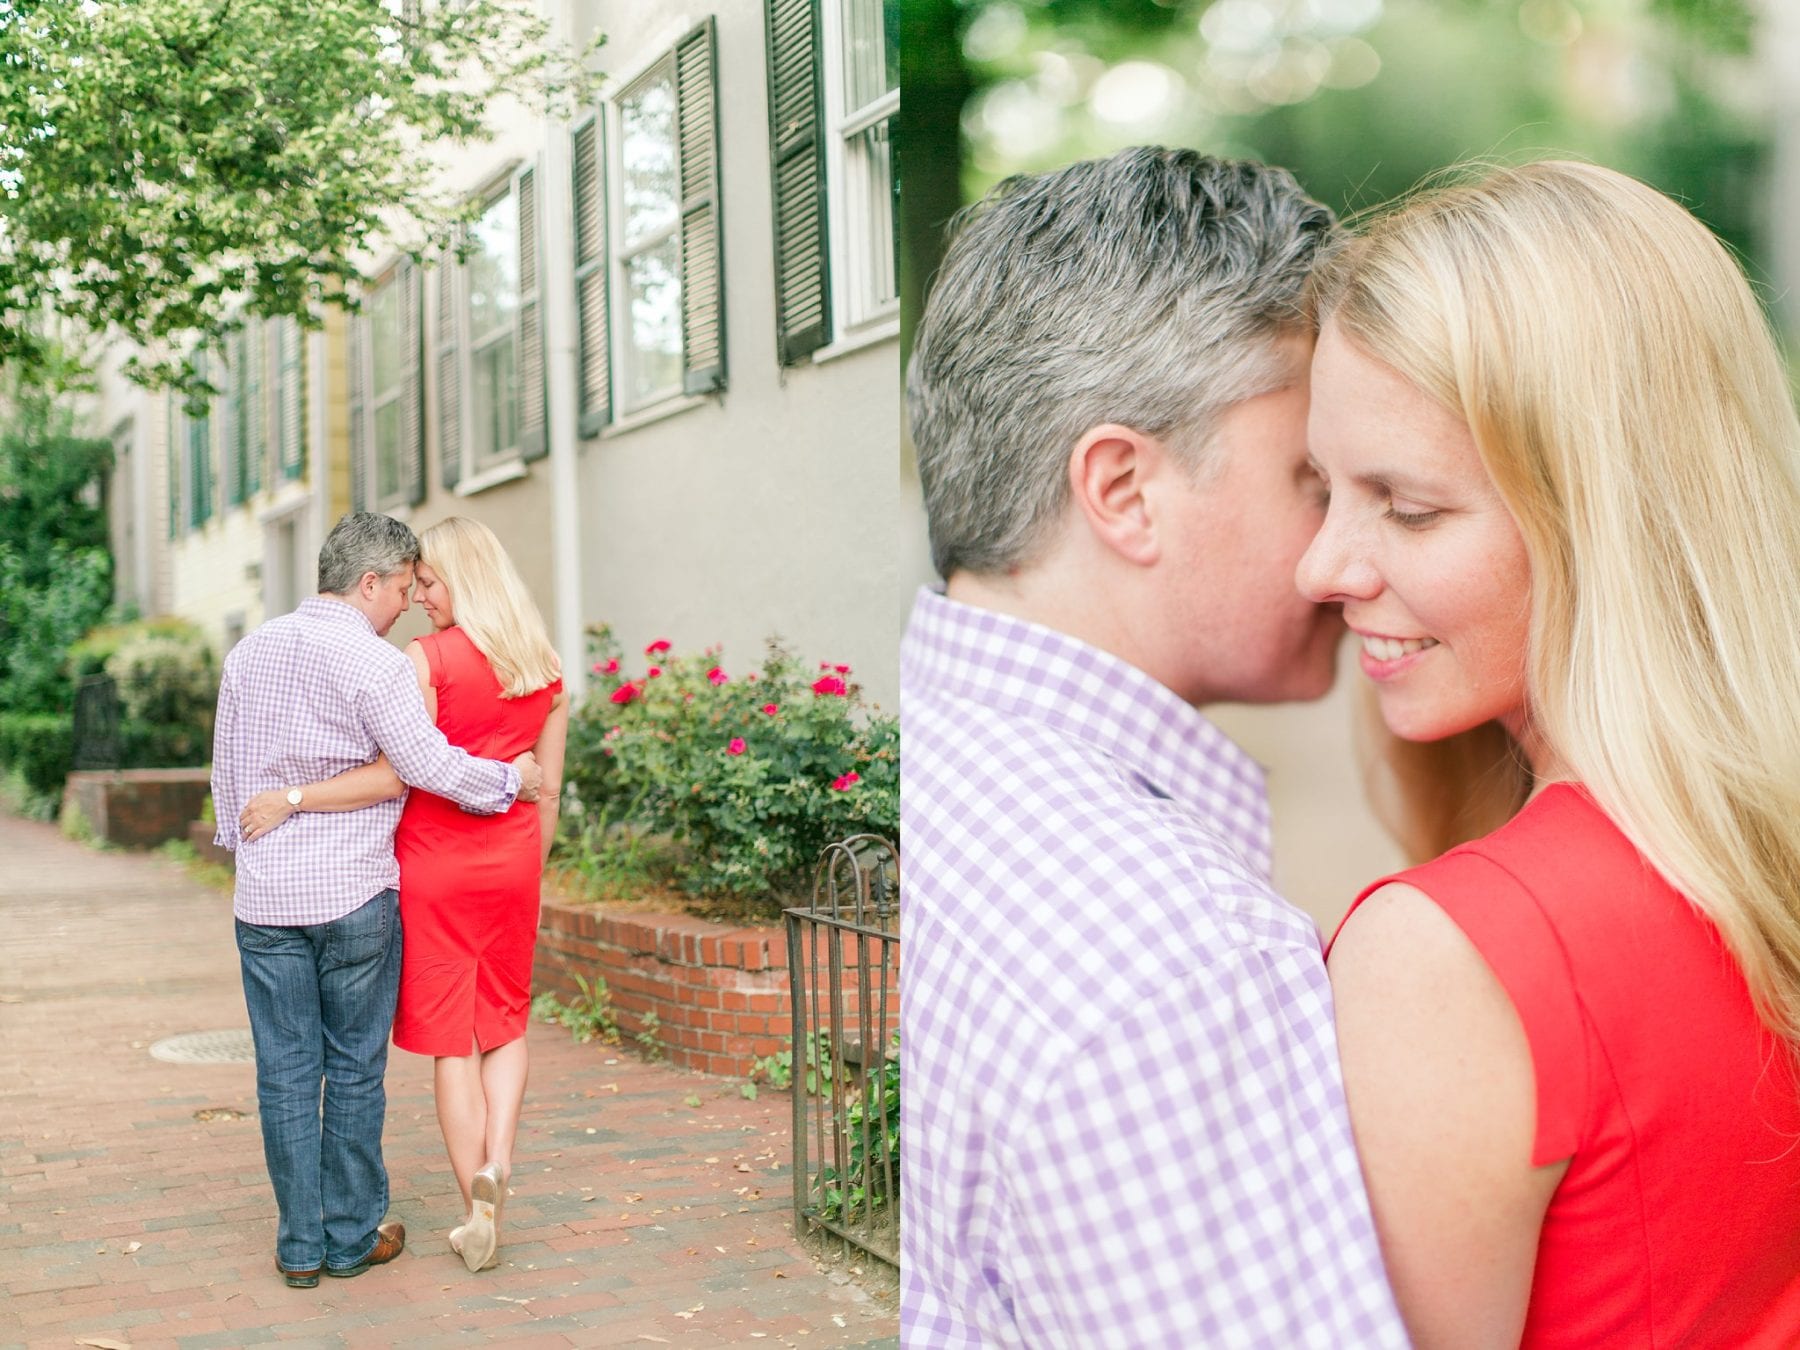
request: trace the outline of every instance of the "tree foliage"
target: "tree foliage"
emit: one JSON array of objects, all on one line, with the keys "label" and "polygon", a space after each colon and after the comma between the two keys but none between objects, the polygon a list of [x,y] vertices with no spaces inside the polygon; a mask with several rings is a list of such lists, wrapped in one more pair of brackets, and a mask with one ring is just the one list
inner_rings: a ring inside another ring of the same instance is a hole
[{"label": "tree foliage", "polygon": [[359,255],[382,235],[418,247],[441,240],[449,224],[469,208],[436,186],[431,155],[485,134],[486,112],[497,97],[512,96],[533,107],[554,107],[586,84],[581,57],[553,47],[530,0],[94,0],[0,0],[0,364],[31,369],[46,355],[41,315],[47,308],[93,332],[140,342],[152,352],[133,372],[147,382],[202,387],[179,352],[232,330],[242,313],[310,319],[318,302],[353,291]]}]

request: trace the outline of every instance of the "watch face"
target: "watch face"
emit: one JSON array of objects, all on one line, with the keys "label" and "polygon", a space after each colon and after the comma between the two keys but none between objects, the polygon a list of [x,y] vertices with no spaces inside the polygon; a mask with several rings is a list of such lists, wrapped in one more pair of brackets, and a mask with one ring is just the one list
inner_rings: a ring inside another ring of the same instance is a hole
[{"label": "watch face", "polygon": [[287,801],[292,805],[297,806],[301,804],[303,794],[299,788],[291,788],[286,795]]}]

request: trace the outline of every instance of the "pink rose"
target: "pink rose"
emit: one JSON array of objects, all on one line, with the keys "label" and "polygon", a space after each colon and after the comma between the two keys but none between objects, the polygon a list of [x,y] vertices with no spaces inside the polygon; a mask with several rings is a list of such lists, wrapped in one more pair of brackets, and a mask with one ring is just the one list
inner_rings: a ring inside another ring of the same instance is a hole
[{"label": "pink rose", "polygon": [[860,781],[860,777],[854,770],[837,778],[831,785],[832,790],[841,792],[846,791]]},{"label": "pink rose", "polygon": [[671,649],[670,640],[658,638],[645,648],[645,655],[650,656],[655,656]]},{"label": "pink rose", "polygon": [[628,705],[637,699],[641,693],[641,687],[634,682],[628,681],[612,693],[610,701],[618,705]]},{"label": "pink rose", "polygon": [[660,677],[663,673],[661,668],[656,666],[650,666],[646,672],[646,677],[651,679]]},{"label": "pink rose", "polygon": [[748,749],[745,741],[742,737],[732,738],[727,747],[727,754],[734,756],[742,755]]},{"label": "pink rose", "polygon": [[774,715],[778,710],[778,704],[771,702],[762,706],[762,712],[768,715]]},{"label": "pink rose", "polygon": [[832,668],[840,675],[848,675],[851,671],[851,666],[844,664],[838,664]]},{"label": "pink rose", "polygon": [[608,660],[601,666],[595,668],[604,674],[614,674],[618,672],[620,668],[620,661],[615,657]]},{"label": "pink rose", "polygon": [[847,687],[843,679],[834,675],[828,675],[814,682],[811,686],[812,691],[815,695],[830,696],[844,696],[847,692]]},{"label": "pink rose", "polygon": [[721,686],[729,682],[730,676],[720,668],[716,666],[708,670],[706,677],[714,686]]}]

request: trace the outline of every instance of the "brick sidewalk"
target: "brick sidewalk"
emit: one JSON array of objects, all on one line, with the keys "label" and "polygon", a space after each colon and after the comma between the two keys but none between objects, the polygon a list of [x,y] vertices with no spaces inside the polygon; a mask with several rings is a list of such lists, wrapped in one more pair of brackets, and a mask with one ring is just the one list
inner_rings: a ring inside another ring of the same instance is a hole
[{"label": "brick sidewalk", "polygon": [[[148,1045],[171,1034],[247,1027],[227,900],[161,859],[92,850],[66,842],[52,828],[0,815],[0,1348],[109,1340],[141,1350],[295,1342],[321,1346],[877,1346],[897,1343],[893,1303],[817,1266],[791,1235],[788,1097],[743,1102],[734,1084],[659,1068],[534,1025],[531,1074],[500,1268],[471,1277],[442,1240],[459,1208],[433,1113],[430,1060],[391,1051],[386,1145],[394,1214],[408,1226],[408,1251],[391,1266],[311,1290],[288,1290],[273,1273],[274,1204],[262,1160],[251,1065],[170,1065],[149,1057]],[[243,1115],[200,1121],[208,1107]]]}]

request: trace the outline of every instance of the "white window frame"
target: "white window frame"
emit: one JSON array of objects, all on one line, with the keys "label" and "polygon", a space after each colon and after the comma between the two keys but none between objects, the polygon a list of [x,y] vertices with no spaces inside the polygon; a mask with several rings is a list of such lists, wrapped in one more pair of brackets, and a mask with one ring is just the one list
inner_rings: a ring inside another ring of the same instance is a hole
[{"label": "white window frame", "polygon": [[[614,426],[638,424],[645,414],[690,401],[683,391],[681,373],[686,360],[685,339],[678,352],[675,380],[639,399],[633,393],[638,352],[632,337],[630,261],[673,240],[676,258],[675,275],[677,288],[684,283],[680,267],[681,237],[679,91],[673,43],[663,44],[657,55],[605,99],[604,114],[606,118],[607,264],[609,268],[609,327]],[[625,201],[624,135],[624,104],[644,86],[660,78],[667,81],[676,115],[671,125],[671,150],[675,160],[677,185],[672,220],[668,226],[633,239],[627,237],[628,211]],[[686,297],[677,291],[677,336],[681,339],[679,315]]]},{"label": "white window frame", "polygon": [[[469,263],[466,259],[456,268],[455,318],[458,335],[459,398],[461,425],[462,481],[470,483],[485,482],[490,471],[522,460],[520,364],[518,321],[520,294],[515,291],[513,315],[506,332],[513,344],[512,378],[513,438],[510,446],[494,447],[483,454],[476,449],[475,392],[476,346]],[[474,197],[481,201],[483,214],[504,198],[513,198],[515,226],[513,264],[517,286],[518,246],[518,204],[515,176],[521,164],[513,163]],[[497,328],[486,339],[490,342],[497,340],[501,330]]]},{"label": "white window frame", "polygon": [[[382,493],[380,481],[382,455],[378,433],[380,408],[388,404],[398,405],[405,396],[407,380],[403,365],[397,365],[395,384],[385,397],[378,396],[375,383],[375,361],[376,335],[374,306],[379,296],[398,306],[402,299],[398,291],[399,266],[397,262],[390,264],[370,288],[363,309],[366,324],[362,355],[364,396],[362,413],[367,460],[364,469],[369,501],[373,509],[389,512],[409,504],[404,446],[397,442],[395,446],[395,484],[390,492]],[[405,318],[396,311],[396,324]],[[406,355],[402,351],[398,360],[403,363]],[[403,423],[397,434],[404,435]]]},{"label": "white window frame", "polygon": [[[846,0],[822,0],[820,33],[823,73],[825,164],[831,270],[832,344],[818,355],[827,356],[846,345],[898,332],[899,311],[898,278],[891,247],[887,259],[873,259],[867,251],[870,196],[867,183],[858,183],[849,142],[884,121],[891,139],[900,102],[899,84],[863,107],[845,112],[847,77],[844,48]],[[878,209],[886,214],[889,244],[896,239],[891,184]],[[872,294],[877,278],[885,276],[891,295],[878,298]],[[884,41],[894,40],[884,31]]]}]

